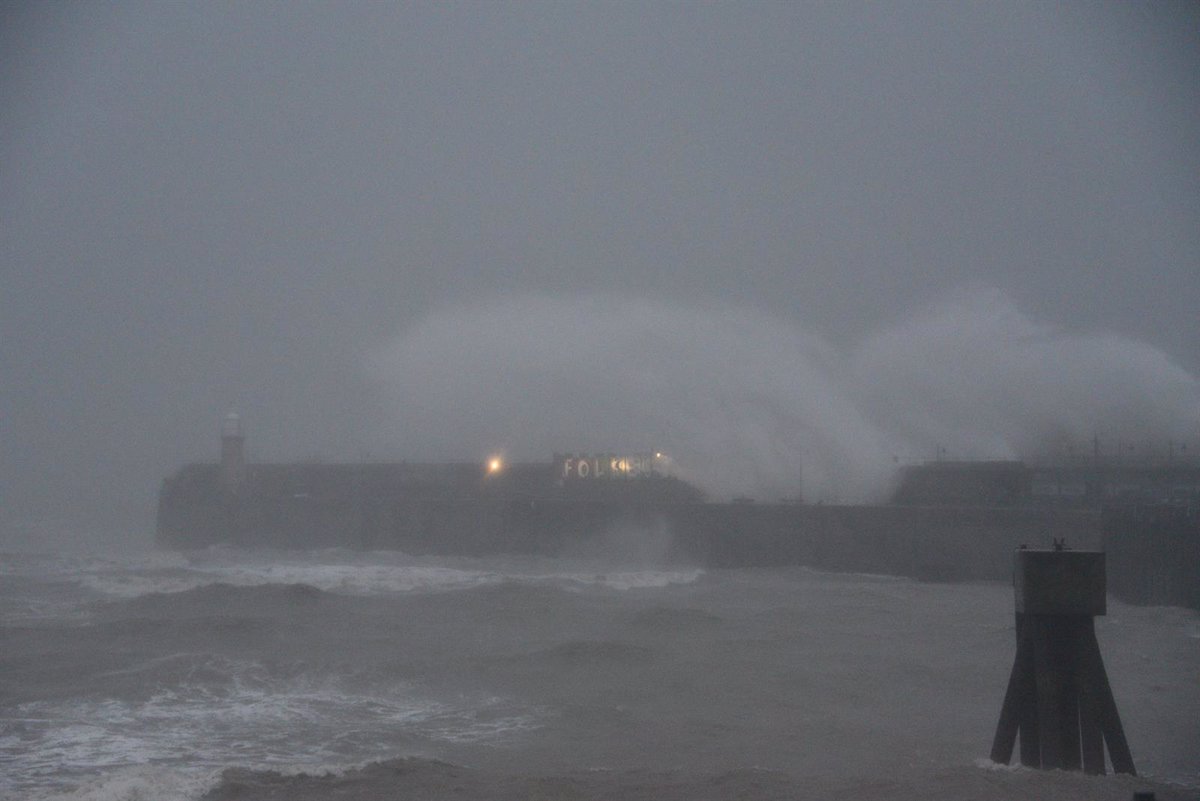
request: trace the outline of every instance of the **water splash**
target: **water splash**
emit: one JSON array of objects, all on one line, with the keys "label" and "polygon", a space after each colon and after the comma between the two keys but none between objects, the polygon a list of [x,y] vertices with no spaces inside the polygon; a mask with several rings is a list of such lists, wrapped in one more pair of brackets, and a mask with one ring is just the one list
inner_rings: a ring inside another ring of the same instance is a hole
[{"label": "water splash", "polygon": [[874,501],[886,496],[897,459],[929,458],[940,448],[959,458],[1011,458],[1031,455],[1069,439],[1084,447],[1097,432],[1110,440],[1178,437],[1194,432],[1200,416],[1200,384],[1149,345],[1110,335],[1086,336],[1058,331],[1029,319],[996,289],[962,291],[843,352],[789,322],[747,308],[687,306],[615,296],[556,297],[523,296],[432,313],[369,359],[370,370],[389,391],[393,440],[408,459],[476,458],[501,449],[511,457],[542,461],[554,452],[668,449],[683,475],[717,496],[796,497],[802,490],[806,500]]}]

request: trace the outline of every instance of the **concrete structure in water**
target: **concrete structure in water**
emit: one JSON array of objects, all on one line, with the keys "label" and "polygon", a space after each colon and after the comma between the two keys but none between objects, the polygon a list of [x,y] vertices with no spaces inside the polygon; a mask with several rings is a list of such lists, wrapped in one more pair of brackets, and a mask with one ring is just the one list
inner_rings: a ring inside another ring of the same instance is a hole
[{"label": "concrete structure in water", "polygon": [[1081,770],[1094,774],[1104,774],[1106,743],[1115,773],[1136,773],[1095,635],[1094,616],[1106,614],[1105,553],[1067,550],[1060,539],[1052,550],[1017,549],[1014,562],[1017,650],[991,752],[993,762],[1008,764],[1019,735],[1021,765],[1034,768]]},{"label": "concrete structure in water", "polygon": [[[461,463],[257,463],[245,461],[242,421],[232,414],[221,425],[221,462],[186,465],[163,482],[159,497],[156,539],[162,547],[187,549],[222,544],[246,547],[395,549],[414,554],[619,554],[635,542],[660,560],[714,567],[805,565],[820,569],[902,575],[928,580],[1010,580],[1012,551],[1022,543],[1048,546],[1053,538],[1065,537],[1078,546],[1129,555],[1112,564],[1109,588],[1123,598],[1200,606],[1195,577],[1200,576],[1200,505],[1127,503],[1103,509],[1098,503],[1049,501],[1034,491],[1045,474],[1016,463],[934,463],[907,469],[892,504],[860,505],[706,501],[698,489],[673,476],[663,454],[558,454],[549,462],[517,464]],[[1191,474],[1182,466],[1157,481],[1138,470],[1125,476],[1120,486],[1141,488],[1139,498],[1186,490]],[[1164,519],[1167,509],[1173,522],[1168,538],[1155,520]],[[1161,554],[1158,541],[1170,541],[1173,553]],[[1110,483],[1123,474],[1106,472]]]}]

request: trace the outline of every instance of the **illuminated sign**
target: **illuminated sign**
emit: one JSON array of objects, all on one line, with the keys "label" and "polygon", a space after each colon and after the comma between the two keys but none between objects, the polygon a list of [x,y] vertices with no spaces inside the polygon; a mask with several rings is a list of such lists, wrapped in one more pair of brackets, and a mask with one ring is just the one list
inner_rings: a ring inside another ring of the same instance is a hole
[{"label": "illuminated sign", "polygon": [[650,453],[629,455],[609,454],[579,455],[568,454],[554,456],[559,481],[626,479],[648,476],[657,473],[657,463],[663,461],[661,455]]}]

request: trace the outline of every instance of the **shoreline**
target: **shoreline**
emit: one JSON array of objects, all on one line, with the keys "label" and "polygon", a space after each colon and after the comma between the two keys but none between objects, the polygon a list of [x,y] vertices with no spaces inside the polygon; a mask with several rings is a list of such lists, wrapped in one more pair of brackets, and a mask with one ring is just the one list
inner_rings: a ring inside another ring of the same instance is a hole
[{"label": "shoreline", "polygon": [[338,774],[290,774],[234,768],[226,770],[218,784],[202,797],[201,801],[323,801],[330,798],[376,801],[387,799],[457,799],[599,801],[606,798],[633,801],[722,801],[733,797],[750,801],[822,797],[877,801],[926,801],[930,798],[968,798],[978,801],[1002,801],[1015,798],[1051,801],[1129,801],[1135,792],[1153,792],[1156,801],[1197,801],[1200,791],[1143,778],[1111,774],[1099,776],[996,765],[987,761],[890,777],[866,779],[795,776],[783,771],[746,767],[705,774],[633,769],[609,770],[598,769],[540,774],[531,774],[466,767],[442,761],[409,757],[376,762]]}]

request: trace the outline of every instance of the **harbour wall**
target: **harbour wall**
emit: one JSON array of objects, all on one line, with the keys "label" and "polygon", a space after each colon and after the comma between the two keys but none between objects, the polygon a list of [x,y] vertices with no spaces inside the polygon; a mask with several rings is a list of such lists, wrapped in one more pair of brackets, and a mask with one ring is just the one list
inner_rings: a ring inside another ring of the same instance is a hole
[{"label": "harbour wall", "polygon": [[1105,509],[1102,521],[1102,541],[1107,554],[1109,592],[1125,601],[1136,604],[1181,606],[1200,610],[1200,506],[1188,505],[1137,505]]},{"label": "harbour wall", "polygon": [[394,549],[413,554],[484,555],[504,553],[538,555],[600,555],[614,560],[637,559],[719,568],[801,565],[825,570],[888,574],[940,581],[1010,580],[1013,551],[1020,545],[1048,547],[1054,538],[1065,538],[1073,548],[1102,548],[1100,514],[1096,510],[1016,507],[861,506],[743,503],[650,503],[479,494],[452,496],[414,492],[399,498],[376,494],[298,497],[259,495],[237,498],[209,492],[189,498],[160,498],[157,542],[164,547],[188,549],[223,544],[245,547]]},{"label": "harbour wall", "polygon": [[1048,547],[1054,538],[1065,538],[1075,548],[1096,548],[1100,546],[1099,514],[1089,510],[986,507],[823,506],[751,505],[713,505],[687,511],[678,519],[681,545],[699,555],[704,564],[719,567],[765,566],[783,564],[802,565],[824,570],[898,575],[933,581],[1011,580],[1013,551],[1019,546]]}]

